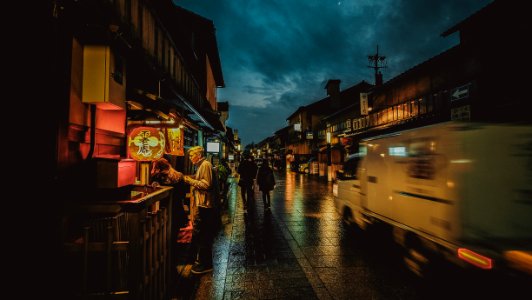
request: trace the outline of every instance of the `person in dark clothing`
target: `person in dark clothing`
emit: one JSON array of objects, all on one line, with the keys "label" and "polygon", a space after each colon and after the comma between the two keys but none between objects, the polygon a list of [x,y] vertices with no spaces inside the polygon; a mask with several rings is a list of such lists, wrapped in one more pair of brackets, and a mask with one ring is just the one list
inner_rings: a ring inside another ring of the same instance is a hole
[{"label": "person in dark clothing", "polygon": [[265,210],[269,210],[271,202],[270,199],[270,191],[274,189],[275,184],[275,180],[274,176],[273,171],[270,166],[268,159],[265,159],[262,164],[258,170],[257,175],[257,183],[261,192],[262,190],[262,197]]},{"label": "person in dark clothing", "polygon": [[153,187],[160,185],[172,186],[175,190],[172,194],[174,205],[172,204],[174,220],[173,224],[180,228],[186,227],[188,224],[188,217],[185,211],[183,203],[186,193],[186,186],[182,180],[182,174],[174,169],[171,163],[165,158],[161,158],[152,162],[152,167],[150,175],[150,182]]},{"label": "person in dark clothing", "polygon": [[244,206],[244,210],[247,211],[248,200],[253,200],[253,192],[254,180],[256,176],[258,168],[253,159],[251,155],[246,155],[243,160],[240,164],[237,171],[240,175],[239,183],[238,183],[241,188],[241,195],[243,202]]},{"label": "person in dark clothing", "polygon": [[229,184],[228,179],[231,174],[231,170],[225,158],[222,158],[220,163],[218,166],[218,171],[220,188],[222,200],[225,201],[227,200],[227,196],[229,187]]}]

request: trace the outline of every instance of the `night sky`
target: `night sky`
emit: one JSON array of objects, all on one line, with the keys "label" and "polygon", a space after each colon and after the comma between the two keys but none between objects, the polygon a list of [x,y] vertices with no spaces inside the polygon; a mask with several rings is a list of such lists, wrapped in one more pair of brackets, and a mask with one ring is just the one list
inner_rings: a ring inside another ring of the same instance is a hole
[{"label": "night sky", "polygon": [[343,90],[363,80],[374,84],[373,70],[369,68],[367,56],[375,53],[378,43],[379,53],[387,57],[387,68],[382,70],[384,82],[457,44],[459,39],[457,33],[445,38],[439,36],[442,32],[489,4],[491,0],[310,0],[173,0],[175,4],[194,12],[214,22],[226,88],[218,89],[218,101],[228,101],[230,105],[227,125],[238,130],[243,145],[260,141],[286,126],[286,118],[300,106],[309,104],[327,96],[324,87],[328,79],[341,79],[340,89]]}]

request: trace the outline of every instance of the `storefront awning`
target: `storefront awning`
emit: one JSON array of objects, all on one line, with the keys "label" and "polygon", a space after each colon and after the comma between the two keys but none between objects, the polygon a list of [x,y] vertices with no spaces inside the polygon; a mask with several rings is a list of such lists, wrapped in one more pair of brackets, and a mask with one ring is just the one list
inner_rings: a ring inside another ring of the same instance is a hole
[{"label": "storefront awning", "polygon": [[187,101],[181,98],[173,99],[169,99],[161,98],[153,94],[138,90],[128,96],[128,102],[131,107],[137,109],[130,109],[129,114],[132,120],[144,120],[153,117],[167,117],[172,108],[177,108],[177,110],[184,114],[182,117],[188,115],[191,120],[199,126],[203,127],[215,132],[225,133],[226,129],[220,120],[218,113],[209,109],[197,109]]}]

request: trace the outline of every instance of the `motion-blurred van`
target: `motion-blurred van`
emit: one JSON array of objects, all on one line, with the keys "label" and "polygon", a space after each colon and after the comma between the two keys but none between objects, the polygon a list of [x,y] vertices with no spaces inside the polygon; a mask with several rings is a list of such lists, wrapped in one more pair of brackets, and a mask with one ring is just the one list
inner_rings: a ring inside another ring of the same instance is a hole
[{"label": "motion-blurred van", "polygon": [[532,125],[504,125],[446,122],[437,124],[361,140],[360,146],[361,152],[355,156],[349,157],[356,165],[356,175],[349,177],[349,168],[339,175],[333,186],[336,208],[347,222],[355,225],[360,229],[367,229],[378,223],[392,229],[393,239],[405,249],[405,263],[414,272],[423,277],[433,261],[449,261],[464,267],[472,267],[488,270],[495,269],[532,275]]}]

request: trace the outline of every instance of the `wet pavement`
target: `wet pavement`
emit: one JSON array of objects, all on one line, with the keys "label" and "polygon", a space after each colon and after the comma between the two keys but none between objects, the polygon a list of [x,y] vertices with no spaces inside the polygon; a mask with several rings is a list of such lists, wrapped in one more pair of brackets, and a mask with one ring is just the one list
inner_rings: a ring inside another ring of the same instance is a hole
[{"label": "wet pavement", "polygon": [[451,273],[442,283],[430,285],[411,274],[403,265],[400,250],[388,239],[357,238],[357,233],[344,225],[334,206],[331,184],[311,176],[290,172],[275,173],[277,185],[272,194],[270,212],[264,209],[261,194],[257,189],[254,200],[248,207],[248,213],[244,213],[236,178],[232,182],[227,203],[222,215],[222,228],[214,241],[214,271],[200,276],[191,274],[188,244],[180,244],[177,256],[179,260],[176,299],[365,299],[439,299],[464,296],[462,287],[452,286],[458,277]]}]

